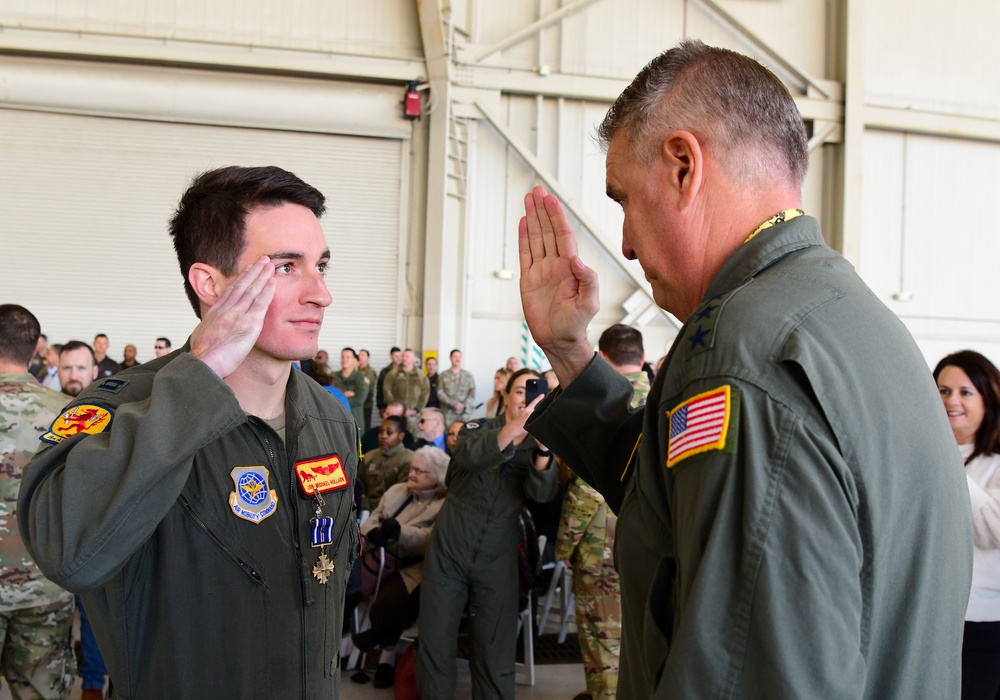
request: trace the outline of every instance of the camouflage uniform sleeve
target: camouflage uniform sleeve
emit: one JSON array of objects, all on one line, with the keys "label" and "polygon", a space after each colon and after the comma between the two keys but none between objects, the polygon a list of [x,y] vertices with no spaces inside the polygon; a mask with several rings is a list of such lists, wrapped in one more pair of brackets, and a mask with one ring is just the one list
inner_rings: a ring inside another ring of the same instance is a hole
[{"label": "camouflage uniform sleeve", "polygon": [[573,554],[598,511],[600,506],[604,501],[596,491],[584,483],[578,476],[574,476],[568,487],[562,506],[560,520],[555,547],[555,557],[559,560],[572,561]]},{"label": "camouflage uniform sleeve", "polygon": [[97,588],[113,576],[151,535],[176,500],[187,480],[196,452],[247,419],[230,388],[205,364],[185,352],[159,370],[140,397],[127,386],[119,395],[90,388],[70,406],[100,405],[112,411],[108,424],[95,434],[76,434],[40,451],[25,470],[18,503],[18,523],[29,551],[49,579],[70,591],[81,592]]}]

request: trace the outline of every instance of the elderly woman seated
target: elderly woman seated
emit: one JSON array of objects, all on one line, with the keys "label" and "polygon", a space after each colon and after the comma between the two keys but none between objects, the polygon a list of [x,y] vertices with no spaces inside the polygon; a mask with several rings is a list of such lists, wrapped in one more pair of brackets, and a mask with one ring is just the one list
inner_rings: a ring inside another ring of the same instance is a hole
[{"label": "elderly woman seated", "polygon": [[[374,595],[369,615],[371,627],[352,636],[355,646],[366,652],[378,646],[382,647],[374,687],[392,687],[394,679],[395,646],[403,632],[418,619],[422,563],[429,537],[446,493],[445,478],[450,457],[436,447],[423,447],[416,451],[406,482],[395,484],[388,489],[361,528],[365,543],[365,552],[355,563],[346,599],[345,626],[342,654],[347,651],[349,639],[346,628],[358,603]],[[379,548],[384,548],[384,566],[375,591],[382,554]],[[357,682],[367,682],[367,676],[357,675]]]}]

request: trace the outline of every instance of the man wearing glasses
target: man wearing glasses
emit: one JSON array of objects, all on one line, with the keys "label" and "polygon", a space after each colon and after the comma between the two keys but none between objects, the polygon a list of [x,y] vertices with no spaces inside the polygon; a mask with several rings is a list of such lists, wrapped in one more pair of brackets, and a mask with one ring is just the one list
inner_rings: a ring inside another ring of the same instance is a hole
[{"label": "man wearing glasses", "polygon": [[172,349],[171,343],[169,339],[164,337],[156,338],[154,348],[156,356],[159,357],[169,353]]}]

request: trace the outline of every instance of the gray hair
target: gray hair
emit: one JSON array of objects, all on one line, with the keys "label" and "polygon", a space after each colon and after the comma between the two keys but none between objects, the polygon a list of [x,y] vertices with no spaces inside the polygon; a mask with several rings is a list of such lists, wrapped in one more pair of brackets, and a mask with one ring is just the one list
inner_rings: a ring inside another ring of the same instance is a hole
[{"label": "gray hair", "polygon": [[597,136],[605,151],[616,133],[625,132],[631,154],[644,165],[649,165],[658,154],[664,136],[672,130],[688,130],[702,143],[711,147],[715,155],[737,182],[747,187],[761,186],[777,177],[800,187],[808,168],[808,146],[803,120],[788,90],[772,72],[753,59],[730,50],[708,46],[698,40],[686,40],[657,57],[644,67],[617,99],[598,128]]},{"label": "gray hair", "polygon": [[414,454],[414,463],[419,456],[425,458],[427,467],[439,485],[444,485],[450,460],[450,457],[441,449],[429,445],[417,449]]}]

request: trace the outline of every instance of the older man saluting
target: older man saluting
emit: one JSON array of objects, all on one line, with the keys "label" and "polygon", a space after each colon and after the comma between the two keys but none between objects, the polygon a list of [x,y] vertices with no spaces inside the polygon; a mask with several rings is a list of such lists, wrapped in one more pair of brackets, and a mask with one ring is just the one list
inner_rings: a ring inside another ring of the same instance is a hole
[{"label": "older man saluting", "polygon": [[622,252],[640,263],[658,304],[685,322],[641,412],[628,410],[631,385],[594,352],[585,332],[599,305],[597,276],[578,258],[575,237],[559,202],[539,187],[527,196],[519,234],[522,303],[531,332],[552,363],[561,384],[536,410],[526,427],[604,495],[619,517],[616,558],[623,590],[623,639],[620,697],[863,698],[957,697],[963,620],[970,581],[971,541],[967,487],[925,362],[901,322],[877,300],[846,261],[825,245],[816,220],[801,212],[801,185],[809,162],[803,122],[788,91],[768,69],[740,54],[686,41],[653,60],[620,96],[599,128],[606,151],[606,191],[624,210]]}]

